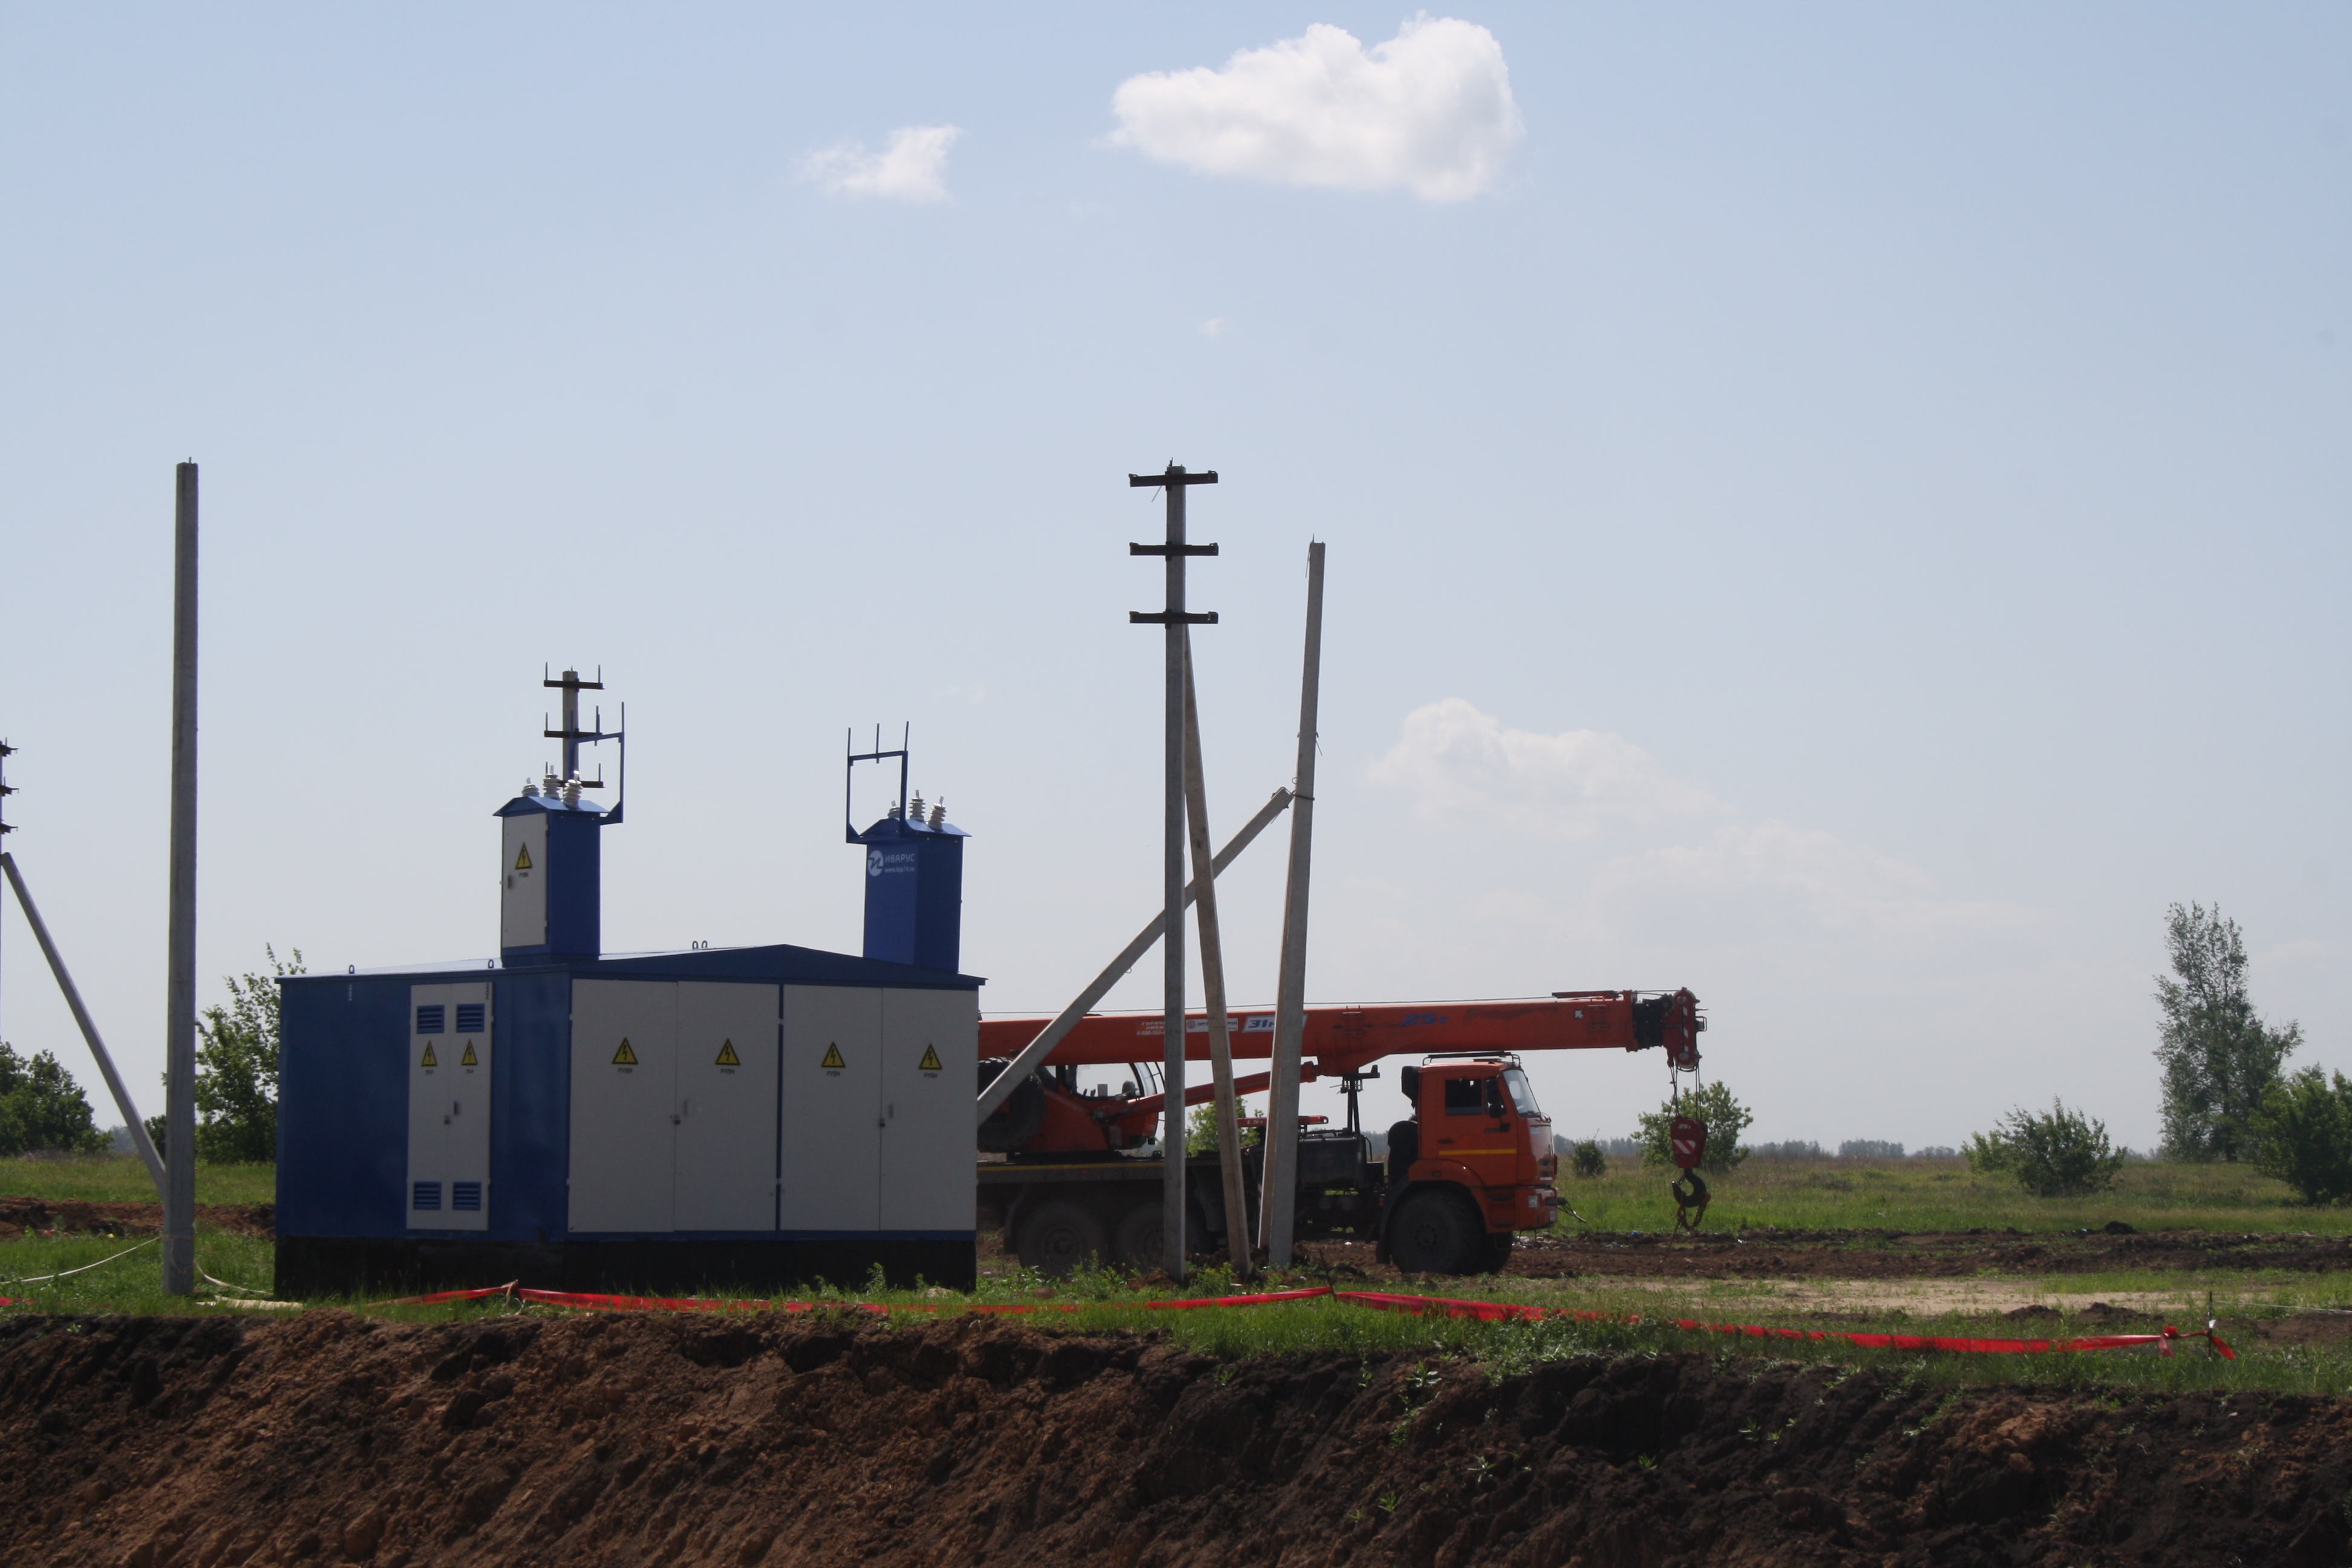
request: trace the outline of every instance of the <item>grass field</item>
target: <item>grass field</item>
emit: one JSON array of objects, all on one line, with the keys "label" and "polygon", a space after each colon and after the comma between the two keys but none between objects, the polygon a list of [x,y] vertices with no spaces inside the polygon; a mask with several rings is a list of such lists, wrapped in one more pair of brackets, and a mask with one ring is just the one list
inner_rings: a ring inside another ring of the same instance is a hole
[{"label": "grass field", "polygon": [[[0,1195],[36,1197],[48,1201],[157,1202],[157,1194],[144,1163],[133,1155],[87,1157],[41,1157],[0,1159]],[[199,1161],[196,1167],[196,1198],[200,1204],[245,1205],[275,1202],[276,1177],[274,1164],[215,1164]]]},{"label": "grass field", "polygon": [[[2352,1235],[2352,1208],[2316,1208],[2302,1204],[2288,1186],[2242,1165],[2129,1163],[2110,1191],[2078,1198],[2037,1198],[2007,1175],[1972,1173],[1963,1160],[1750,1160],[1726,1175],[1707,1178],[1713,1199],[1706,1227],[1729,1233],[1769,1227],[1803,1230],[1864,1229],[1919,1233],[2012,1228],[2025,1232],[2093,1229],[2119,1218],[2142,1229],[2272,1230]],[[1673,1172],[1614,1160],[1608,1173],[1596,1178],[1559,1177],[1562,1201],[1599,1231],[1655,1231],[1670,1227],[1675,1209],[1664,1188]]]},{"label": "grass field", "polygon": [[[863,1300],[951,1311],[971,1304],[1070,1303],[1081,1310],[1031,1320],[1073,1329],[1154,1331],[1222,1358],[1311,1350],[1473,1357],[1498,1374],[1564,1354],[1685,1351],[1892,1367],[1937,1385],[2012,1383],[2123,1389],[2231,1389],[2352,1394],[2352,1351],[2238,1343],[2241,1361],[2221,1362],[2196,1346],[2168,1358],[2140,1351],[2050,1355],[1962,1355],[1869,1351],[1845,1344],[1734,1340],[1675,1330],[1664,1319],[1931,1334],[2013,1333],[2042,1338],[2099,1331],[2066,1318],[2016,1329],[1989,1329],[1984,1312],[1916,1311],[1869,1301],[1824,1320],[1820,1300],[1772,1280],[1465,1280],[1446,1292],[1643,1320],[1495,1324],[1392,1315],[1332,1302],[1165,1313],[1133,1310],[1138,1283],[1114,1271],[1054,1282],[1017,1270],[969,1294],[845,1288],[815,1293],[822,1301]],[[2352,1212],[2301,1207],[2282,1185],[2239,1167],[2130,1164],[2114,1191],[2089,1199],[2035,1200],[2005,1178],[1972,1176],[1960,1161],[1757,1161],[1716,1182],[1709,1229],[2071,1231],[2121,1218],[2138,1227],[2352,1233]],[[0,1294],[16,1301],[0,1313],[226,1312],[236,1293],[206,1286],[195,1304],[163,1294],[155,1246],[128,1250],[118,1238],[29,1237],[0,1246]],[[2352,1275],[2234,1271],[2069,1276],[2047,1300],[2066,1313],[2095,1298],[2136,1300],[2186,1328],[2201,1324],[2209,1297],[2227,1337],[2233,1321],[2299,1307],[2352,1308]],[[133,1159],[0,1162],[0,1192],[54,1200],[152,1201],[144,1169]],[[1663,1173],[1622,1164],[1600,1179],[1563,1179],[1563,1194],[1587,1221],[1608,1230],[1661,1230],[1672,1216]],[[271,1285],[271,1244],[199,1226],[198,1265],[206,1273],[258,1296]],[[199,1201],[229,1204],[272,1201],[275,1174],[269,1166],[199,1166]],[[492,1302],[422,1308],[320,1300],[414,1322],[567,1310]],[[1213,1296],[1237,1289],[1222,1269],[1202,1270],[1177,1296]],[[96,1264],[60,1279],[34,1279]]]}]

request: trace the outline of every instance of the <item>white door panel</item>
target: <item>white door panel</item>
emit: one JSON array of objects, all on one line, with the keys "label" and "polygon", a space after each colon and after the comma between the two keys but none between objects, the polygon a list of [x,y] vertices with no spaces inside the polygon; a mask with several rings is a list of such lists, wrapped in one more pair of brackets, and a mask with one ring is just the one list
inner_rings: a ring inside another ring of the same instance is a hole
[{"label": "white door panel", "polygon": [[674,1230],[677,1057],[679,1004],[677,984],[671,982],[578,980],[572,986],[572,1095],[569,1226],[573,1232],[657,1233]]},{"label": "white door panel", "polygon": [[502,818],[501,947],[524,949],[546,944],[546,913],[547,816],[536,812]]},{"label": "white door panel", "polygon": [[976,1165],[971,1104],[976,1089],[978,997],[971,991],[895,989],[883,992],[883,1043],[881,1158],[878,1227],[884,1230],[971,1231],[975,1226]]},{"label": "white door panel", "polygon": [[792,985],[783,988],[781,1085],[782,1141],[779,1227],[788,1231],[868,1231],[876,1228],[880,1163],[879,1114],[882,1069],[882,992],[872,988]]},{"label": "white door panel", "polygon": [[411,986],[408,1051],[409,1126],[406,1198],[408,1229],[484,1230],[488,1224],[491,1060],[489,983]]},{"label": "white door panel", "polygon": [[773,1230],[776,1218],[778,1100],[777,1089],[780,988],[773,984],[680,981],[678,990],[677,1113],[675,1222],[678,1230]]}]

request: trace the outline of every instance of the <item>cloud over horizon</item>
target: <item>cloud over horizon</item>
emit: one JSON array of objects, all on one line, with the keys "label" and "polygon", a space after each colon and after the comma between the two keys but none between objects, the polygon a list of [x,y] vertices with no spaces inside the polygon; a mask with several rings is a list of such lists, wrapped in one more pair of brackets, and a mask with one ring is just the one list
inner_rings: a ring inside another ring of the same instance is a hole
[{"label": "cloud over horizon", "polygon": [[809,155],[800,165],[798,178],[817,184],[826,195],[933,203],[948,198],[943,176],[949,150],[964,132],[953,125],[902,127],[892,132],[882,152],[869,152],[862,143],[845,141]]},{"label": "cloud over horizon", "polygon": [[1523,130],[1500,44],[1486,28],[1465,20],[1420,16],[1403,22],[1396,37],[1368,49],[1348,31],[1328,24],[1311,24],[1302,37],[1234,53],[1222,68],[1138,74],[1119,85],[1112,98],[1120,126],[1108,140],[1157,160],[1207,174],[1283,184],[1369,190],[1408,188],[1428,201],[1466,200],[1490,185]]},{"label": "cloud over horizon", "polygon": [[1587,730],[1545,734],[1509,728],[1462,698],[1449,698],[1407,714],[1399,741],[1370,771],[1374,782],[1409,791],[1418,816],[1448,828],[1475,831],[1524,831],[1541,837],[1573,841],[1591,838],[1607,826],[1650,826],[1675,818],[1727,816],[1730,809],[1706,791],[1675,779],[1652,755],[1617,735]]}]

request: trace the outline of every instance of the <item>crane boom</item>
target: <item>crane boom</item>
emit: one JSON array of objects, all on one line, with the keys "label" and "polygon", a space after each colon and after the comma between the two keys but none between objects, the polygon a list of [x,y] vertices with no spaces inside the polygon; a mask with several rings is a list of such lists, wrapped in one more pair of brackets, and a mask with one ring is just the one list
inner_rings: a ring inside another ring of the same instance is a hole
[{"label": "crane boom", "polygon": [[[1687,988],[1670,992],[1604,991],[1556,993],[1545,998],[1307,1007],[1301,1055],[1314,1065],[1307,1077],[1351,1072],[1385,1057],[1469,1051],[1524,1052],[1587,1048],[1666,1048],[1678,1063],[1696,1060],[1696,1035],[1706,1027],[1696,997]],[[1047,1068],[1150,1061],[1159,1058],[1165,1027],[1160,1015],[1096,1014],[1081,1019],[1046,1058]],[[1233,1055],[1241,1060],[1269,1058],[1275,1037],[1273,1008],[1232,1011]],[[1010,1058],[1035,1037],[1046,1019],[984,1018],[980,1026],[979,1054],[982,1058]],[[1186,1058],[1206,1060],[1209,1050],[1205,1013],[1187,1015]]]}]

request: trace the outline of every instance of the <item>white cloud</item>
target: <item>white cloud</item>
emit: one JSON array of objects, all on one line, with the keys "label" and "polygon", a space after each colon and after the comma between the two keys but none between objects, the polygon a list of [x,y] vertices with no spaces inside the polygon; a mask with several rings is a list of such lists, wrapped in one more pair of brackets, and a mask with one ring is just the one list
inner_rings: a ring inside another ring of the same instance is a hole
[{"label": "white cloud", "polygon": [[1430,200],[1460,200],[1477,194],[1496,178],[1508,152],[1523,133],[1500,45],[1487,28],[1462,20],[1423,16],[1405,22],[1395,38],[1367,50],[1350,33],[1325,23],[1310,26],[1302,37],[1234,53],[1223,68],[1139,74],[1118,87],[1112,103],[1120,124],[1110,142],[1199,172],[1278,183],[1376,190],[1403,186]]},{"label": "white cloud", "polygon": [[963,133],[959,127],[943,125],[904,127],[891,132],[887,146],[880,153],[868,152],[862,143],[844,142],[810,155],[800,165],[799,179],[818,184],[827,195],[887,198],[919,203],[938,202],[946,198],[945,166],[950,148]]},{"label": "white cloud", "polygon": [[1213,338],[1223,335],[1228,329],[1228,322],[1223,318],[1212,318],[1201,322],[1197,330],[1201,335]]},{"label": "white cloud", "polygon": [[1673,819],[1724,814],[1728,808],[1706,791],[1674,778],[1650,754],[1617,735],[1586,730],[1544,734],[1509,728],[1461,698],[1450,698],[1408,714],[1399,742],[1370,769],[1374,782],[1408,790],[1422,818],[1461,830],[1522,832],[1554,839],[1582,840],[1610,826],[1647,826]]}]

